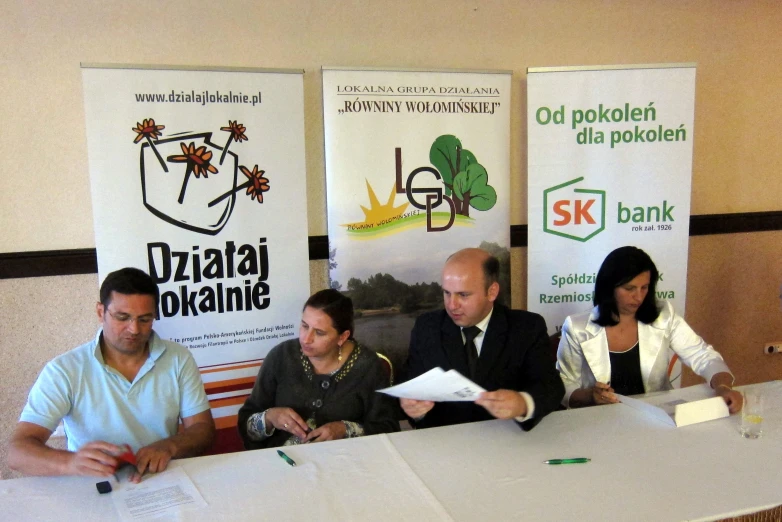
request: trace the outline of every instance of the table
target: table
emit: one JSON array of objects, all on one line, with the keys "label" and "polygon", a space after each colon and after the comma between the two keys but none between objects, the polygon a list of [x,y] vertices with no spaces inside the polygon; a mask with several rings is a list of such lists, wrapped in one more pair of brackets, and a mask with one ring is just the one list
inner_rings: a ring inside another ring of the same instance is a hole
[{"label": "table", "polygon": [[[742,439],[738,433],[740,415],[680,428],[670,427],[622,404],[579,409],[552,413],[530,432],[524,433],[511,423],[497,421],[418,431],[410,436],[401,433],[390,437],[402,456],[455,520],[540,520],[619,521],[714,520],[782,505],[782,380],[759,385],[773,400],[763,420],[769,434],[758,440]],[[644,396],[647,402],[659,404],[679,397],[691,400],[713,396],[706,385]],[[542,464],[544,459],[575,456],[591,457],[590,464],[550,466]]]},{"label": "table", "polygon": [[[764,422],[767,434],[759,440],[745,440],[738,435],[739,416],[678,428],[670,427],[622,404],[552,413],[530,432],[524,432],[512,421],[491,421],[295,447],[285,451],[300,464],[294,468],[285,465],[271,449],[173,461],[188,474],[209,505],[204,509],[182,513],[182,521],[294,520],[552,520],[654,520],[712,520],[766,509],[782,504],[782,476],[778,469],[782,460],[782,380],[759,385],[770,399]],[[0,482],[0,516],[8,520],[115,520],[117,516],[109,495],[97,495],[93,479],[78,477],[32,477]],[[644,400],[657,404],[677,398],[696,399],[712,395],[704,385],[644,396]],[[590,456],[589,464],[551,466],[541,463],[547,458]]]}]

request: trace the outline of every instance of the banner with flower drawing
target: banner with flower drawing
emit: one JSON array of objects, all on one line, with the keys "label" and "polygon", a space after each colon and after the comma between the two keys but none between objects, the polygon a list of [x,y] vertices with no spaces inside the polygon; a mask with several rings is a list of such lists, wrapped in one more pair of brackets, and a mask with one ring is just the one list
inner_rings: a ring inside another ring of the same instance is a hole
[{"label": "banner with flower drawing", "polygon": [[374,349],[388,354],[397,370],[406,357],[412,323],[420,312],[442,306],[440,275],[445,259],[452,253],[464,247],[483,247],[500,257],[501,279],[505,300],[509,305],[510,267],[510,104],[511,76],[509,72],[413,71],[323,68],[323,92],[331,285],[349,293],[360,316],[356,322],[356,337]]},{"label": "banner with flower drawing", "polygon": [[302,71],[268,71],[253,69],[193,69],[168,67],[83,65],[82,70],[95,233],[100,281],[115,269],[132,265],[149,273],[159,283],[161,296],[155,330],[163,337],[188,345],[202,371],[217,417],[235,413],[268,350],[283,340],[297,335],[301,306],[309,294],[309,273],[306,205]]}]

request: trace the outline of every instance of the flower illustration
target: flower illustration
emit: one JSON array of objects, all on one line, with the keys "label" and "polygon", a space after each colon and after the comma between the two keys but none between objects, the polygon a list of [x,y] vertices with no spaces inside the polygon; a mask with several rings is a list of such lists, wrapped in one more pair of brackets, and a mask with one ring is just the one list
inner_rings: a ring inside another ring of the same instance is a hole
[{"label": "flower illustration", "polygon": [[154,119],[150,118],[148,119],[144,119],[142,124],[137,122],[137,127],[131,129],[139,135],[134,139],[134,143],[137,143],[144,138],[148,139],[153,138],[157,139],[163,133],[159,132],[166,127],[163,125],[156,125]]},{"label": "flower illustration", "polygon": [[221,155],[219,164],[222,164],[232,141],[240,142],[249,140],[244,133],[247,128],[236,120],[233,121],[229,120],[228,127],[221,127],[220,130],[230,132],[230,135]]},{"label": "flower illustration", "polygon": [[258,165],[255,165],[251,172],[247,167],[243,166],[239,167],[241,171],[248,179],[248,181],[225,193],[209,203],[208,206],[211,207],[234,194],[246,188],[246,194],[250,196],[252,200],[257,200],[259,204],[263,203],[263,193],[270,190],[269,180],[264,176],[265,170],[258,170]]},{"label": "flower illustration", "polygon": [[257,199],[258,203],[263,203],[263,192],[270,190],[269,181],[267,178],[263,177],[264,171],[258,171],[258,167],[256,164],[253,168],[252,172],[248,170],[245,166],[240,166],[240,170],[249,180],[246,194],[250,195],[253,200]]},{"label": "flower illustration", "polygon": [[184,155],[180,155],[168,156],[167,161],[175,163],[186,163],[187,165],[185,176],[178,200],[180,204],[183,202],[190,175],[194,174],[198,179],[202,174],[204,178],[208,178],[208,173],[218,174],[218,169],[211,164],[212,152],[207,150],[205,146],[195,149],[195,143],[191,142],[189,146],[181,142],[180,146]]},{"label": "flower illustration", "polygon": [[134,143],[138,143],[145,138],[152,149],[165,172],[168,172],[168,169],[160,154],[151,140],[159,138],[162,134],[160,131],[166,127],[163,125],[156,125],[154,118],[149,118],[137,123],[136,127],[131,129],[138,134],[134,139]]}]

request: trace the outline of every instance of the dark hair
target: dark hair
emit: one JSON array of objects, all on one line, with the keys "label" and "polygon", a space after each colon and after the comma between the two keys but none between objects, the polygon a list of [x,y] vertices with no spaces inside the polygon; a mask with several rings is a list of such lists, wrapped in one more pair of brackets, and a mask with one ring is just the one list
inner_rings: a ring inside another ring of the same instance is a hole
[{"label": "dark hair", "polygon": [[499,283],[500,264],[498,258],[493,255],[489,255],[484,261],[482,266],[484,274],[485,286],[487,292],[489,288],[494,282]]},{"label": "dark hair", "polygon": [[154,297],[156,308],[159,303],[160,297],[158,286],[148,274],[136,268],[126,267],[113,272],[109,273],[101,285],[99,294],[101,302],[105,308],[110,304],[112,291],[126,295],[149,295]]},{"label": "dark hair", "polygon": [[636,318],[642,322],[648,324],[654,321],[660,315],[656,303],[655,292],[659,274],[654,262],[643,250],[633,246],[624,246],[614,250],[604,260],[597,274],[593,302],[598,308],[599,316],[593,321],[601,326],[612,326],[619,323],[614,317],[618,315],[618,311],[614,293],[616,288],[625,284],[644,272],[650,272],[650,283],[646,297],[636,313]]},{"label": "dark hair", "polygon": [[350,338],[353,338],[354,328],[354,316],[352,299],[333,289],[324,289],[313,294],[306,302],[302,310],[308,307],[321,311],[329,316],[335,329],[340,334],[348,330],[350,331]]}]

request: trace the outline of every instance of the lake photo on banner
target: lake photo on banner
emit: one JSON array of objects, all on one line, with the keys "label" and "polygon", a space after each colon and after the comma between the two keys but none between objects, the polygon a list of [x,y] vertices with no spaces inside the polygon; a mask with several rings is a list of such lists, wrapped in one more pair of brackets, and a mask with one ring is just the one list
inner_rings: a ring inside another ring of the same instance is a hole
[{"label": "lake photo on banner", "polygon": [[394,382],[397,383],[399,375],[408,353],[410,334],[416,319],[423,311],[412,313],[403,313],[390,311],[385,313],[366,314],[355,319],[356,339],[367,347],[388,357],[392,362],[395,375]]}]

